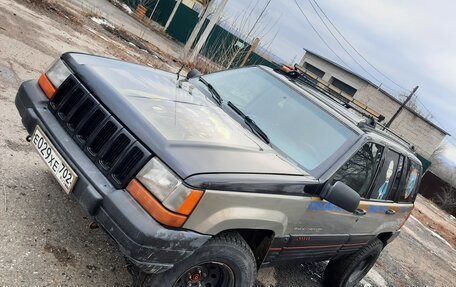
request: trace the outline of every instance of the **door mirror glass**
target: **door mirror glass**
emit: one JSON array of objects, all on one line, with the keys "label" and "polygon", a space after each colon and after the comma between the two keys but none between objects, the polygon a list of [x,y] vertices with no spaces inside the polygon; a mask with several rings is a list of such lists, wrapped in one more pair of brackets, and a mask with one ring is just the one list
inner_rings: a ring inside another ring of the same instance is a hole
[{"label": "door mirror glass", "polygon": [[202,76],[202,74],[199,70],[195,69],[191,69],[187,74],[186,78],[189,79],[197,77]]},{"label": "door mirror glass", "polygon": [[350,212],[354,212],[358,208],[360,201],[360,196],[357,192],[347,185],[341,181],[337,181],[332,185],[328,185],[326,189],[323,192],[323,198],[329,202],[345,210]]}]

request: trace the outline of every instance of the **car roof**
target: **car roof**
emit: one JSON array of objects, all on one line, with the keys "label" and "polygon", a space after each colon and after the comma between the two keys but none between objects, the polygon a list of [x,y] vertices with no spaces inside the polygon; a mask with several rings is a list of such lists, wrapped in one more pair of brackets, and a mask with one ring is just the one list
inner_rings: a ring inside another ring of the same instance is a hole
[{"label": "car roof", "polygon": [[371,120],[357,113],[353,110],[349,109],[317,90],[309,86],[299,84],[296,82],[292,81],[284,75],[276,72],[271,68],[264,66],[257,66],[267,71],[287,84],[292,83],[293,86],[298,88],[301,93],[308,97],[310,96],[319,100],[321,106],[323,105],[329,107],[332,112],[342,117],[352,124],[351,125],[362,131],[361,134],[378,140],[382,140],[388,144],[388,145],[393,147],[398,151],[408,155],[413,160],[420,162],[416,156],[413,145],[408,142],[390,130],[381,126],[369,124]]}]

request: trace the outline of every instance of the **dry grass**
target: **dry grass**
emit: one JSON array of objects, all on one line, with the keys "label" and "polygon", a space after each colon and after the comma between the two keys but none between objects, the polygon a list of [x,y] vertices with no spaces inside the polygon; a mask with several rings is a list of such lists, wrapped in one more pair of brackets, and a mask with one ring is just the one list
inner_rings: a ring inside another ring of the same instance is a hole
[{"label": "dry grass", "polygon": [[57,15],[67,20],[72,22],[73,24],[82,25],[82,21],[79,16],[69,11],[59,3],[61,1],[53,0],[16,0],[25,4],[33,6],[33,8],[39,10],[44,13],[50,15]]}]

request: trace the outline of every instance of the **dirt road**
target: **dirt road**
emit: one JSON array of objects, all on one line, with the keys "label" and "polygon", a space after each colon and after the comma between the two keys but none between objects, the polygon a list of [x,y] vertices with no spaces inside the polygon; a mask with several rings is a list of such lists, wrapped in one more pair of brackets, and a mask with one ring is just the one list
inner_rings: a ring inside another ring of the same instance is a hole
[{"label": "dirt road", "polygon": [[[131,286],[131,278],[126,268],[124,259],[111,239],[101,229],[90,229],[91,219],[83,213],[75,200],[70,196],[65,195],[32,148],[25,140],[26,134],[14,105],[14,96],[21,82],[25,80],[35,78],[61,53],[67,51],[81,51],[116,57],[131,61],[141,62],[158,67],[177,70],[178,66],[160,49],[153,45],[139,47],[140,43],[119,38],[119,34],[113,35],[91,20],[96,11],[79,11],[70,5],[72,13],[60,9],[60,6],[32,5],[27,0],[17,1],[0,0],[0,286]],[[368,286],[454,286],[456,270],[456,251],[441,238],[413,217],[406,225],[400,238],[386,248],[375,268],[361,285]],[[325,263],[319,264],[294,265],[262,269],[259,273],[258,286],[319,286]],[[453,219],[445,219],[444,224],[455,224]],[[428,217],[438,216],[429,208]],[[124,13],[113,9],[113,13]]]}]

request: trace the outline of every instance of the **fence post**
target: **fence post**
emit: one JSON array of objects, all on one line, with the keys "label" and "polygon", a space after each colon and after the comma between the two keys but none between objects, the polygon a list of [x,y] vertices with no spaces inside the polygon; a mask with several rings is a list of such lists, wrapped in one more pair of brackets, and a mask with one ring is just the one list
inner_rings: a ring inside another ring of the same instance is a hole
[{"label": "fence post", "polygon": [[252,43],[241,64],[240,67],[243,67],[246,63],[252,52],[258,47],[260,40],[259,38],[255,38]]},{"label": "fence post", "polygon": [[186,57],[189,53],[194,42],[205,21],[210,13],[211,4],[215,1],[210,1],[207,5],[201,17],[198,21],[191,34],[186,43],[184,47],[184,57]]},{"label": "fence post", "polygon": [[183,0],[177,0],[175,5],[164,27],[164,31],[166,31],[171,23],[176,13],[178,8],[180,5],[182,1]]},{"label": "fence post", "polygon": [[196,44],[189,58],[190,62],[191,62],[195,61],[200,51],[205,43],[213,28],[219,19],[224,8],[228,0],[222,0],[221,2],[212,16],[207,26]]}]

